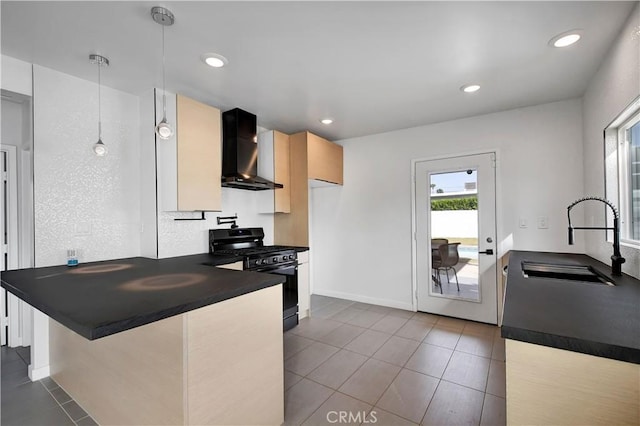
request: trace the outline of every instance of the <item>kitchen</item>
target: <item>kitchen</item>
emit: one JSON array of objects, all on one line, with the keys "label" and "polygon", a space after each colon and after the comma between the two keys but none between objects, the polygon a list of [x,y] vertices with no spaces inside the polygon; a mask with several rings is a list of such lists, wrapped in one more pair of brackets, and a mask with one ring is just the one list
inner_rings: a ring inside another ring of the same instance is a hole
[{"label": "kitchen", "polygon": [[[179,25],[205,6],[212,16],[248,16],[256,30],[269,31],[268,18],[278,14],[267,5],[246,5],[241,14],[229,4],[171,5],[176,24],[166,30],[168,68],[166,89],[195,98],[213,96],[207,103],[225,111],[238,106],[257,115],[259,126],[292,134],[305,129],[337,142],[344,148],[344,186],[310,189],[309,219],[312,293],[396,309],[415,310],[413,291],[411,160],[490,150],[498,150],[496,259],[512,250],[585,253],[607,264],[612,248],[599,233],[580,233],[573,248],[566,240],[566,207],[577,198],[590,194],[605,196],[602,131],[638,94],[638,8],[631,3],[596,4],[578,3],[574,14],[561,2],[557,14],[566,18],[558,23],[531,5],[506,4],[484,12],[473,8],[466,22],[471,29],[480,16],[511,21],[500,13],[514,14],[545,35],[538,50],[527,57],[514,46],[503,55],[492,58],[507,69],[514,62],[549,61],[570,75],[555,72],[532,89],[526,88],[535,73],[522,64],[517,77],[491,77],[493,68],[459,73],[453,82],[437,80],[447,94],[425,83],[419,88],[434,97],[411,98],[411,89],[377,76],[380,69],[363,67],[355,74],[370,85],[367,91],[352,79],[333,87],[317,84],[317,90],[363,97],[358,109],[341,113],[322,105],[307,113],[308,104],[328,103],[301,100],[300,85],[272,79],[261,84],[243,67],[232,68],[243,56],[202,43],[194,59],[187,56],[186,41],[180,41]],[[160,29],[149,16],[150,5],[122,13],[124,33],[116,33],[109,25],[95,25],[97,34],[68,55],[45,43],[43,37],[53,31],[46,17],[60,7],[40,2],[25,6],[3,1],[2,89],[33,97],[35,266],[64,265],[68,248],[78,248],[81,265],[93,261],[134,257],[166,258],[208,252],[208,229],[220,228],[215,217],[237,216],[240,227],[263,227],[266,245],[276,244],[274,215],[260,213],[258,197],[251,191],[222,189],[221,212],[205,212],[206,220],[174,220],[200,218],[199,212],[158,213],[156,232],[149,206],[153,173],[142,173],[154,164],[150,153],[141,151],[143,97],[134,82],[149,90],[162,87]],[[288,30],[314,34],[328,21],[345,40],[351,33],[333,21],[337,8],[358,23],[358,7],[314,4],[311,12],[299,11],[288,17],[296,25]],[[382,24],[406,22],[409,16],[438,16],[439,10],[421,10],[428,5],[418,3],[396,10],[390,4],[366,5],[371,19]],[[102,69],[103,140],[110,151],[99,159],[89,150],[97,138],[97,69],[87,58],[97,50],[111,59],[111,66]],[[584,26],[585,38],[570,51],[555,50],[546,44],[556,33]],[[347,64],[353,52],[370,52],[369,44],[334,52],[312,37],[314,52]],[[198,56],[213,49],[229,57],[229,64],[211,75]],[[78,25],[73,13],[91,17],[94,5],[79,4],[79,11],[62,9],[58,16],[68,29]],[[638,277],[638,251],[625,245],[623,272]],[[266,98],[270,90],[291,103],[286,109],[257,104],[257,98]],[[11,44],[11,35],[22,35],[29,16],[39,17],[21,49]],[[477,74],[487,81],[478,92],[469,96],[458,89]],[[604,212],[595,205],[585,207],[583,223],[604,223]],[[216,97],[230,86],[232,74],[243,83],[246,92]],[[429,73],[446,77],[449,63],[462,68],[445,55]],[[182,62],[195,69],[194,86],[178,78]],[[140,47],[123,58],[117,45],[140,38]],[[386,33],[388,40],[379,40],[381,53],[396,52],[395,39]],[[283,66],[302,66],[281,47],[280,60]],[[321,68],[340,83],[346,77],[329,65]],[[574,24],[570,17],[588,11],[592,20]],[[549,227],[541,230],[531,224],[540,216],[547,216]],[[460,3],[448,12],[459,18],[470,4]],[[256,65],[268,60],[259,51],[245,60]],[[504,96],[503,103],[488,103],[488,91]],[[402,62],[402,69],[431,69],[418,63]],[[71,45],[77,31],[69,31],[60,46]],[[380,117],[396,117],[399,124],[389,128]],[[319,120],[331,113],[335,124],[324,127]],[[433,42],[420,38],[420,42],[437,52],[437,36]],[[100,6],[106,22],[114,5]],[[215,35],[216,43],[231,39],[229,32]],[[608,33],[595,36],[585,31],[606,28]],[[368,108],[373,115],[361,122],[356,121]],[[519,227],[520,217],[529,218],[529,227]],[[382,244],[384,261],[393,267],[379,267]],[[306,30],[302,16],[315,17]],[[312,118],[291,122],[302,112]],[[147,69],[148,75],[135,74],[137,68]],[[15,27],[4,21],[16,16]],[[461,53],[471,48],[461,41]],[[594,19],[600,12],[609,19]],[[526,13],[538,18],[525,20]],[[31,52],[43,50],[41,57]]]}]

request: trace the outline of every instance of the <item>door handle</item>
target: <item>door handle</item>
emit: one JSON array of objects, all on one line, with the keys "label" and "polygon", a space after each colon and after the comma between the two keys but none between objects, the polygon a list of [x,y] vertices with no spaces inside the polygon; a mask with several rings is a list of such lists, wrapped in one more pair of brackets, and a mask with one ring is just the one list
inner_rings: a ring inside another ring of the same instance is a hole
[{"label": "door handle", "polygon": [[482,254],[493,255],[494,253],[493,254],[493,249],[488,249],[484,251],[480,251],[477,253]]}]

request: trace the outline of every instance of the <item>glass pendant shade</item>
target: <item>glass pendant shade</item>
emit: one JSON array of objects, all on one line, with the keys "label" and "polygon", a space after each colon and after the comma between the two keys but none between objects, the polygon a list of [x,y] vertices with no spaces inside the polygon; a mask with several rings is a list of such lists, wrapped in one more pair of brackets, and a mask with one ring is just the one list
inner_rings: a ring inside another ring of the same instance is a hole
[{"label": "glass pendant shade", "polygon": [[106,155],[108,150],[107,149],[106,145],[103,143],[101,139],[99,139],[93,146],[94,153],[98,156],[102,157]]},{"label": "glass pendant shade", "polygon": [[172,127],[171,126],[166,120],[166,118],[162,118],[164,119],[157,125],[155,130],[157,135],[162,139],[165,140],[169,139],[173,136],[174,132]]}]

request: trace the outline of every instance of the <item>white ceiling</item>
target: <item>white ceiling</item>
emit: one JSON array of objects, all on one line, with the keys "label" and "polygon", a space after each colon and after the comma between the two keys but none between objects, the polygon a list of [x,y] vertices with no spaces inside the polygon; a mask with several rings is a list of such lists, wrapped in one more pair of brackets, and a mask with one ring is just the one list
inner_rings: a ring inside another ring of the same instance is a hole
[{"label": "white ceiling", "polygon": [[[161,27],[150,18],[151,6],[167,6],[176,16],[175,25],[166,28],[167,88],[224,109],[238,107],[257,114],[259,125],[289,133],[307,129],[335,140],[582,96],[587,85],[637,1],[502,2],[216,2],[212,1],[132,2],[21,2],[1,1],[1,53],[87,79],[96,80],[97,68],[88,61],[89,52],[108,56],[112,65],[101,73],[104,85],[137,94],[161,84]],[[549,47],[547,42],[557,34],[575,28],[583,29],[583,39],[572,47],[561,49]],[[228,58],[229,64],[220,70],[207,67],[199,57],[206,52],[216,52]],[[471,95],[460,92],[459,87],[471,82],[483,85],[480,91]],[[318,120],[327,116],[336,119],[330,127],[320,124]]]}]

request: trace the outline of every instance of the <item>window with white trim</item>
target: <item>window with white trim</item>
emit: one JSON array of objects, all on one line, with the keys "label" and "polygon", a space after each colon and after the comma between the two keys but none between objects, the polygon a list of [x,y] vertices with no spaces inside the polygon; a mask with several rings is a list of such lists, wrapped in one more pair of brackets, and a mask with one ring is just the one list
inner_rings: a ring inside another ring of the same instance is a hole
[{"label": "window with white trim", "polygon": [[[607,198],[619,206],[621,221],[621,242],[640,247],[640,96],[635,101],[620,114],[605,130],[605,166]],[[608,222],[613,219],[608,214]]]}]

